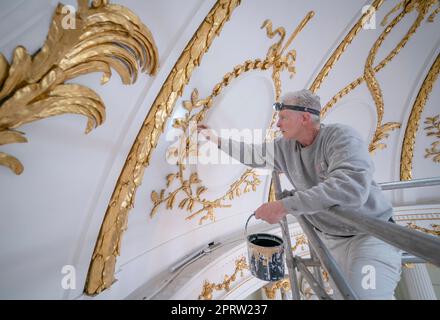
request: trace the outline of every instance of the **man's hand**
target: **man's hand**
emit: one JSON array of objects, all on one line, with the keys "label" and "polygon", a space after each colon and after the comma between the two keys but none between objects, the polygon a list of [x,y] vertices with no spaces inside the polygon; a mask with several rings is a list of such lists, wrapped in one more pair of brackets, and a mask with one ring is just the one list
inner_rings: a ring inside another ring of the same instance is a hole
[{"label": "man's hand", "polygon": [[277,201],[273,202],[265,203],[258,208],[255,212],[255,216],[257,219],[261,219],[271,224],[274,224],[279,222],[287,213],[286,209],[284,207],[283,203],[280,201]]},{"label": "man's hand", "polygon": [[201,133],[206,139],[215,143],[218,145],[219,138],[218,137],[214,132],[214,130],[213,130],[207,126],[202,124],[198,124],[197,126],[197,130],[199,134]]}]

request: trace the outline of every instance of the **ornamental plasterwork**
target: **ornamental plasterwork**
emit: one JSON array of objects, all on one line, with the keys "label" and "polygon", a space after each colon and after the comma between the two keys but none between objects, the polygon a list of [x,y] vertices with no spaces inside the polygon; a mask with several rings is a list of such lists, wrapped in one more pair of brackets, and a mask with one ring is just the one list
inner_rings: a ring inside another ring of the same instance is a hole
[{"label": "ornamental plasterwork", "polygon": [[244,275],[243,271],[250,269],[244,256],[235,261],[235,269],[231,276],[225,275],[224,274],[224,278],[223,282],[217,284],[208,282],[210,281],[205,280],[202,291],[198,298],[200,300],[212,300],[212,296],[214,291],[224,291],[228,292],[230,290],[232,283],[236,281],[239,273],[242,278]]},{"label": "ornamental plasterwork", "polygon": [[283,279],[272,283],[270,283],[263,287],[264,292],[266,296],[269,300],[274,300],[279,289],[282,294],[287,294],[292,291],[291,290],[290,285],[290,281],[287,277]]},{"label": "ornamental plasterwork", "polygon": [[[264,292],[267,298],[271,300],[275,299],[277,295],[277,291],[281,293],[281,296],[285,295],[287,296],[291,294],[291,290],[290,281],[288,277],[283,279],[272,283],[270,283],[263,287]],[[316,300],[317,298],[312,289],[305,278],[300,274],[298,281],[299,283],[299,289],[300,295],[302,300]],[[324,284],[324,288],[327,294],[331,295],[333,294],[333,290],[330,285],[328,273],[320,267],[321,275]],[[313,272],[312,268],[308,268],[311,273]]]},{"label": "ornamental plasterwork", "polygon": [[[440,236],[440,224],[438,224],[440,217],[439,213],[424,213],[418,214],[413,212],[417,210],[430,211],[430,209],[409,209],[407,210],[412,213],[404,214],[400,214],[403,210],[398,210],[399,214],[395,214],[395,221],[399,224],[424,233],[436,236]],[[290,294],[290,283],[288,278],[286,278],[269,284],[263,287],[263,289],[268,299],[275,299],[276,295],[279,289],[283,294]],[[301,232],[292,235],[292,250],[294,254],[303,257],[309,256],[309,251],[307,237]],[[300,288],[300,292],[302,299],[307,300],[316,299],[316,296],[303,276],[299,278]],[[329,275],[324,269],[320,268],[322,277],[326,291],[329,295],[333,295],[333,290],[330,286]],[[206,280],[201,296],[210,294],[212,299],[213,284],[207,281]],[[407,268],[413,268],[415,264],[407,263],[403,266]],[[430,223],[428,227],[423,221],[432,221],[435,223]],[[309,268],[312,274],[313,270]],[[219,290],[224,290],[219,287]]]},{"label": "ornamental plasterwork", "polygon": [[[121,5],[111,4],[106,0],[96,0],[89,6],[89,0],[78,0],[78,10],[73,16],[69,16],[69,12],[64,10],[64,6],[60,3],[56,8],[45,44],[37,53],[31,56],[24,47],[18,46],[14,51],[11,65],[1,53],[0,56],[0,145],[15,143],[26,143],[27,139],[24,133],[16,129],[28,123],[63,114],[79,114],[88,117],[85,133],[88,133],[105,121],[105,105],[99,96],[92,90],[84,86],[65,82],[82,75],[94,72],[103,72],[101,84],[108,82],[111,77],[111,67],[119,74],[123,83],[127,85],[136,82],[139,70],[153,76],[158,68],[158,53],[152,34],[134,13]],[[0,152],[0,165],[7,166],[16,174],[21,174],[24,168],[21,162],[11,155]]]},{"label": "ornamental plasterwork", "polygon": [[[87,293],[97,293],[110,286],[113,279],[114,266],[119,250],[121,237],[125,229],[128,213],[134,205],[134,196],[143,179],[143,173],[150,160],[152,152],[155,148],[165,124],[172,112],[174,104],[188,82],[194,67],[198,66],[203,55],[209,47],[213,38],[218,35],[222,27],[240,1],[226,0],[219,0],[182,54],[155,101],[128,156],[110,201],[95,249],[88,277],[96,280]],[[431,8],[437,1],[416,1],[404,0],[387,15],[389,16],[401,9],[401,11],[386,28],[370,52],[363,75],[338,92],[326,105],[323,110],[323,115],[341,98],[365,81],[369,82],[369,89],[374,98],[378,114],[378,119],[382,119],[383,107],[380,89],[374,75],[387,65],[400,51],[416,31],[428,13],[428,21],[432,22],[439,9],[430,12]],[[362,29],[363,25],[384,2],[384,0],[375,0],[371,5],[372,10],[368,10],[354,26],[331,56],[315,80],[311,88],[315,92],[353,39]],[[374,59],[378,49],[388,34],[402,19],[405,15],[415,10],[418,12],[417,18],[405,36],[389,54],[380,62],[373,67]],[[383,148],[379,141],[387,137],[389,132],[398,128],[400,124],[392,122],[384,124],[378,121],[376,131],[370,147],[371,152]],[[272,31],[267,28],[268,33],[281,35],[279,29]],[[403,165],[401,172],[407,171],[408,166]],[[208,218],[212,218],[208,210],[204,216]],[[226,78],[234,78],[235,71]],[[194,177],[192,181],[197,181],[199,177]],[[276,80],[276,74],[272,77]]]},{"label": "ornamental plasterwork", "polygon": [[418,93],[410,114],[407,126],[405,130],[405,134],[402,147],[402,151],[400,169],[400,180],[412,180],[412,166],[414,154],[414,150],[416,138],[416,134],[418,129],[421,116],[431,92],[440,72],[440,55],[438,55],[435,60],[424,80]]},{"label": "ornamental plasterwork", "polygon": [[[216,284],[212,283],[207,280],[205,280],[202,290],[199,296],[199,299],[207,300],[211,300],[214,291],[229,291],[232,283],[233,282],[238,280],[237,276],[240,271],[243,278],[243,270],[249,270],[249,267],[247,263],[247,259],[245,257],[241,257],[235,261],[235,269],[234,273],[230,276],[225,275],[223,283]],[[267,296],[271,299],[275,296],[276,290],[280,289],[286,292],[290,291],[290,284],[288,278],[280,280],[264,287],[263,287],[265,291]],[[292,252],[302,255],[308,255],[308,244],[306,236],[302,233],[293,236],[292,242],[296,243],[292,247]],[[328,282],[328,277],[327,273],[323,270],[323,279]]]},{"label": "ornamental plasterwork", "polygon": [[[177,195],[181,193],[184,198],[180,197],[178,208],[187,210],[189,214],[185,219],[190,220],[200,215],[199,224],[208,219],[214,222],[215,218],[214,211],[217,208],[230,207],[225,202],[250,191],[255,191],[260,182],[254,169],[247,169],[239,179],[232,184],[225,194],[215,199],[208,199],[201,196],[207,189],[199,178],[197,172],[189,172],[187,164],[190,156],[199,156],[197,142],[194,137],[197,133],[197,123],[201,123],[212,106],[216,97],[234,80],[246,73],[256,70],[264,71],[271,70],[275,91],[276,101],[281,96],[281,84],[280,75],[285,69],[292,77],[295,73],[296,50],[287,50],[292,42],[313,16],[314,12],[309,12],[286,41],[286,30],[282,27],[272,30],[272,21],[265,20],[261,28],[265,28],[267,35],[271,39],[278,35],[278,41],[270,47],[265,58],[246,61],[234,67],[232,71],[223,76],[222,81],[215,85],[210,95],[205,98],[200,98],[197,89],[192,92],[190,101],[184,101],[183,105],[187,112],[183,118],[175,119],[173,127],[181,130],[178,147],[173,146],[168,149],[168,158],[173,157],[177,158],[178,172],[168,174],[166,178],[168,188],[175,179],[178,187],[171,191],[164,189],[158,192],[154,191],[150,194],[153,205],[150,215],[153,217],[161,203],[166,203],[166,209],[173,209]],[[268,128],[272,128],[276,118],[275,113]]]}]

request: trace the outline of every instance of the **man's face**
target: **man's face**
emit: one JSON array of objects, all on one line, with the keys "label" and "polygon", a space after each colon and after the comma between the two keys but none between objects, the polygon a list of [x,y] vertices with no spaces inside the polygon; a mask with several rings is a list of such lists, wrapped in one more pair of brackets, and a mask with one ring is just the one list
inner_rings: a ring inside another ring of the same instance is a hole
[{"label": "man's face", "polygon": [[303,120],[302,117],[302,113],[289,110],[281,110],[278,115],[277,127],[279,128],[282,134],[285,139],[297,139],[299,135],[301,128],[301,124]]}]

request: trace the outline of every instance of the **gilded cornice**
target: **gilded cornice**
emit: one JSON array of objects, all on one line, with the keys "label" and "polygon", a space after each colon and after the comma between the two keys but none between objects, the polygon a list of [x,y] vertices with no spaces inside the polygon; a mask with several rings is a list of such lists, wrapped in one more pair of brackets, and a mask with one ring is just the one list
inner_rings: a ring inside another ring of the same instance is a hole
[{"label": "gilded cornice", "polygon": [[402,148],[400,172],[400,180],[412,180],[412,166],[416,136],[419,125],[420,119],[430,93],[436,80],[437,80],[440,69],[440,56],[439,54],[431,67],[419,91],[411,111],[405,133],[404,139],[402,144]]},{"label": "gilded cornice", "polygon": [[85,288],[85,292],[90,295],[97,294],[110,287],[114,280],[114,274],[116,259],[120,252],[122,234],[126,229],[128,214],[134,205],[136,191],[142,182],[145,168],[149,165],[152,152],[156,147],[165,124],[172,112],[176,101],[189,81],[193,71],[200,63],[203,56],[208,50],[215,37],[219,35],[224,25],[229,19],[235,8],[240,4],[240,0],[218,0],[183,51],[167,78],[158,95],[153,103],[129,153],[114,190],[105,215],[92,257]]}]

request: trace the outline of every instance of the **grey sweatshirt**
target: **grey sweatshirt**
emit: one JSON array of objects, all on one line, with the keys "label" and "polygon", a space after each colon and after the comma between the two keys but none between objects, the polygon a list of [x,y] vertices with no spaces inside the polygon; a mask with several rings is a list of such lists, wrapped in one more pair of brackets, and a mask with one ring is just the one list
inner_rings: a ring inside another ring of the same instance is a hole
[{"label": "grey sweatshirt", "polygon": [[[366,144],[355,130],[348,126],[337,124],[322,125],[313,143],[306,147],[302,147],[297,141],[280,138],[271,143],[256,145],[221,138],[219,148],[237,160],[251,167],[273,169],[283,172],[295,188],[294,195],[281,200],[288,213],[295,215],[302,213],[309,213],[309,220],[315,227],[327,234],[344,236],[358,234],[360,231],[332,219],[332,215],[347,211],[358,214],[368,215],[386,221],[392,216],[392,207],[373,178],[374,166],[369,154]],[[247,158],[253,160],[244,162]]]}]

